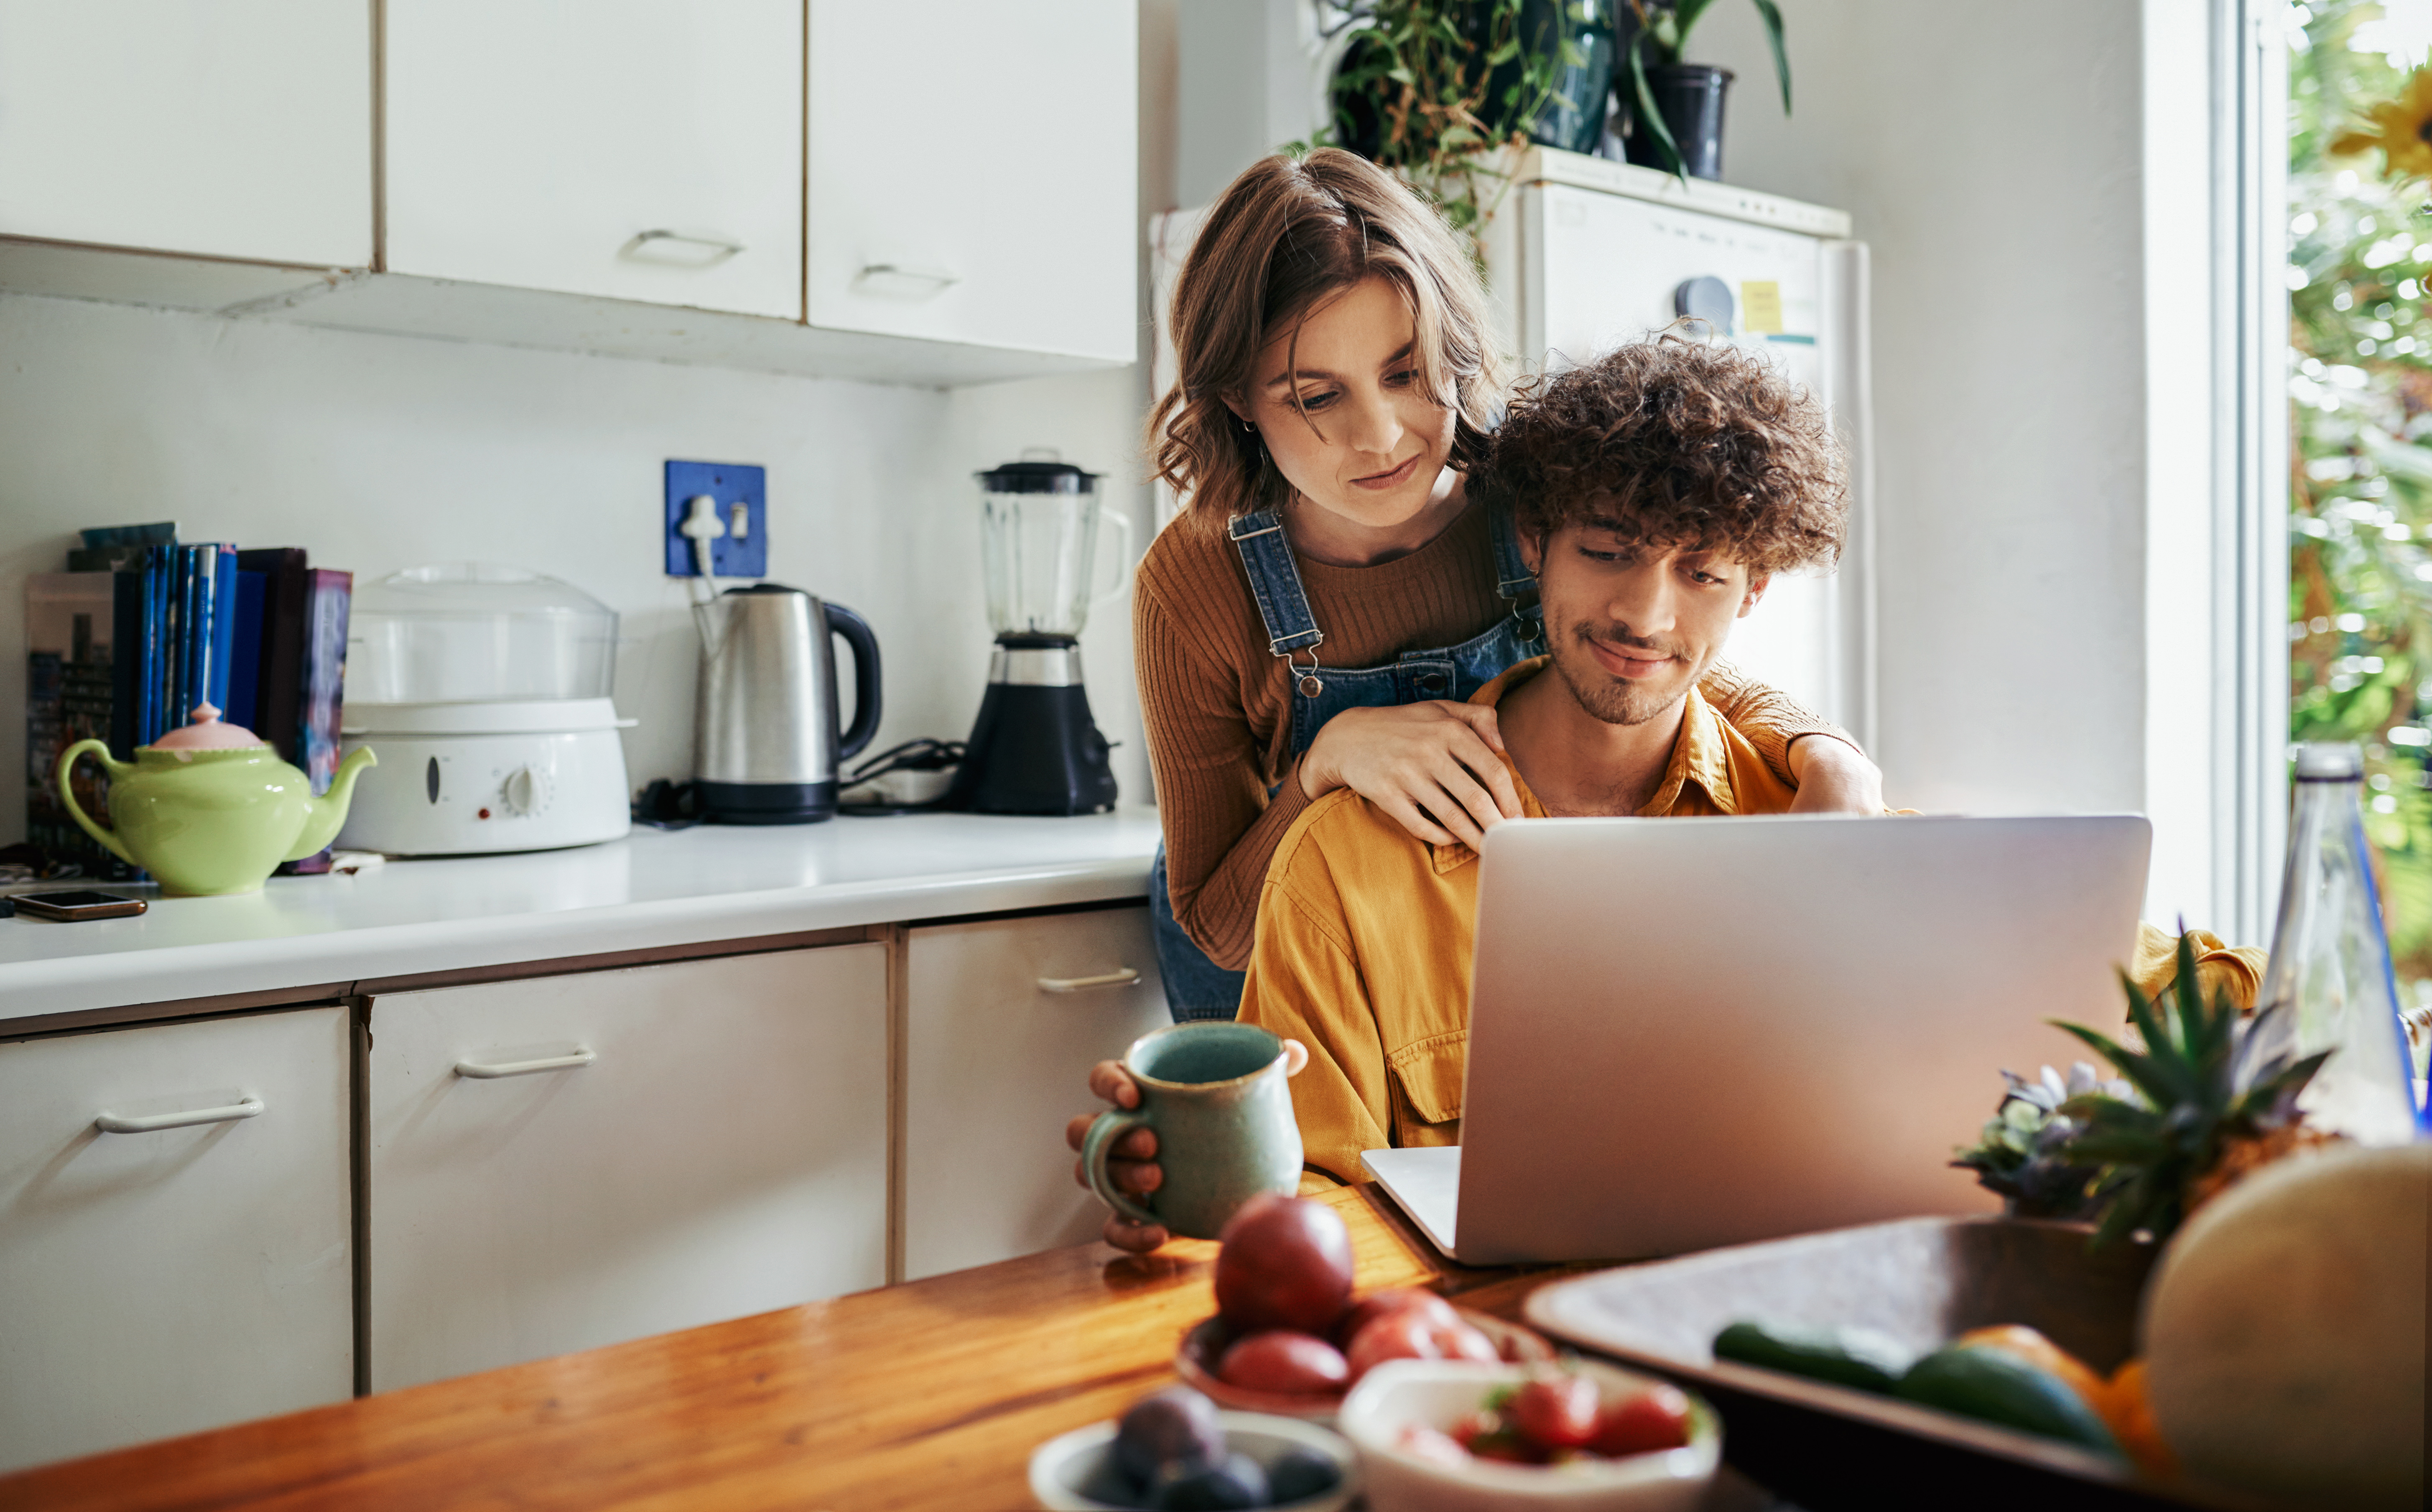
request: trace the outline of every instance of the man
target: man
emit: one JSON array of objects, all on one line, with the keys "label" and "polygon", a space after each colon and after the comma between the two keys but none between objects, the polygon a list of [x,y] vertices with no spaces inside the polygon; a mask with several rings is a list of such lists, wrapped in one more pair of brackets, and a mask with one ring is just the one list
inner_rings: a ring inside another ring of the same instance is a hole
[{"label": "man", "polygon": [[[1514,667],[1472,700],[1496,708],[1507,761],[1528,816],[1764,814],[1788,811],[1795,797],[1744,736],[1705,703],[1695,686],[1720,656],[1735,621],[1757,608],[1774,573],[1832,565],[1843,544],[1847,513],[1841,455],[1819,407],[1744,350],[1669,336],[1620,348],[1595,365],[1555,376],[1514,402],[1479,486],[1510,501],[1541,592],[1548,655]],[[1264,885],[1241,1018],[1309,1046],[1309,1066],[1292,1086],[1308,1164],[1340,1181],[1362,1181],[1361,1149],[1459,1143],[1478,867],[1467,845],[1427,845],[1357,793],[1339,790],[1310,806],[1282,841]]]}]

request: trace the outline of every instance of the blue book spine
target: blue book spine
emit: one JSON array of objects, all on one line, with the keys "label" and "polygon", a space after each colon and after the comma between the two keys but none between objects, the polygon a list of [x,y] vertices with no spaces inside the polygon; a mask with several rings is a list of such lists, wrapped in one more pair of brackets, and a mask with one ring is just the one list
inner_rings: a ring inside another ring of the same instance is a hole
[{"label": "blue book spine", "polygon": [[264,606],[268,596],[269,575],[262,571],[240,570],[233,574],[235,586],[231,622],[232,634],[226,661],[228,671],[228,701],[224,717],[228,722],[261,733],[261,671]]},{"label": "blue book spine", "polygon": [[194,709],[208,702],[213,640],[212,613],[216,603],[214,578],[217,562],[217,545],[204,542],[192,548],[194,562],[192,609],[188,626],[184,696],[181,709],[186,720],[192,720]]},{"label": "blue book spine", "polygon": [[216,548],[213,576],[213,605],[210,619],[211,636],[209,701],[227,714],[233,672],[238,580],[235,546],[224,542]]},{"label": "blue book spine", "polygon": [[181,544],[173,549],[174,569],[170,586],[169,617],[164,634],[167,650],[162,714],[162,731],[177,728],[189,721],[183,710],[188,688],[191,628],[194,609],[193,576],[194,552],[192,548]]},{"label": "blue book spine", "polygon": [[155,545],[145,548],[144,613],[138,736],[138,745],[150,744],[160,734],[163,622],[165,619],[165,586],[170,548]]}]

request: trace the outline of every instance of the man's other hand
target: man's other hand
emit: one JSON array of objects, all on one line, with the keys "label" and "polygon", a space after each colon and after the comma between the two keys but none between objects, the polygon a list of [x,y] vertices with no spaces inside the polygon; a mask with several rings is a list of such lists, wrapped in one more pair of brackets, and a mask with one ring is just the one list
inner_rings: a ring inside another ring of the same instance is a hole
[{"label": "man's other hand", "polygon": [[1885,812],[1880,768],[1847,742],[1830,736],[1808,735],[1792,741],[1787,756],[1799,788],[1790,811],[1808,814],[1840,813],[1879,816]]}]

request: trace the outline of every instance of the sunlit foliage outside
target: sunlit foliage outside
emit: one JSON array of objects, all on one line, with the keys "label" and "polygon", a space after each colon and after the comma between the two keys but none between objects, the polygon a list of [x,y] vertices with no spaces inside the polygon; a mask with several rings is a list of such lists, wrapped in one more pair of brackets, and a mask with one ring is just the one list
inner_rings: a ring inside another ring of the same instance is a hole
[{"label": "sunlit foliage outside", "polygon": [[2373,107],[2403,98],[2432,41],[2432,0],[2309,0],[2288,7],[2289,79],[2288,279],[2292,310],[2289,382],[2292,426],[2290,627],[2292,739],[2357,741],[2367,753],[2367,828],[2385,863],[2386,910],[2398,974],[2413,1000],[2432,993],[2432,184],[2386,179],[2381,151],[2337,151],[2333,144],[2359,129]]}]

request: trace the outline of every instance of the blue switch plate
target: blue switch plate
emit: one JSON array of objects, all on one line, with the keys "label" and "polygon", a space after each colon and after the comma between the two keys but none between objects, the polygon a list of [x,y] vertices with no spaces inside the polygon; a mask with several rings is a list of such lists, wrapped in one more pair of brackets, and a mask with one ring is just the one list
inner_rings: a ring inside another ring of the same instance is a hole
[{"label": "blue switch plate", "polygon": [[[717,501],[719,517],[728,526],[728,534],[711,541],[713,572],[719,578],[757,579],[767,577],[768,548],[765,470],[763,467],[669,460],[665,465],[665,551],[667,574],[681,577],[698,577],[692,541],[679,530],[690,512],[689,500],[704,493]],[[735,529],[736,504],[743,505],[747,526],[739,539]]]}]

